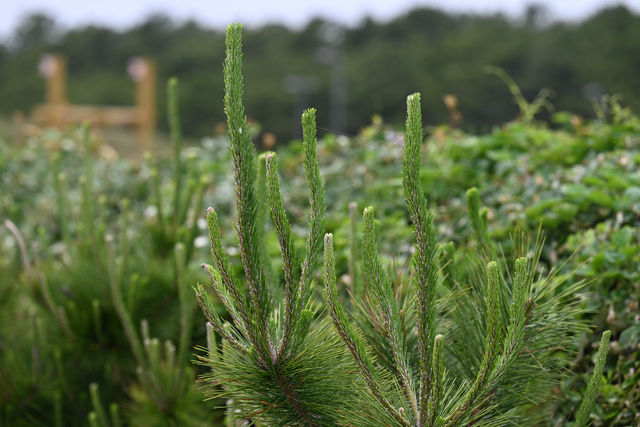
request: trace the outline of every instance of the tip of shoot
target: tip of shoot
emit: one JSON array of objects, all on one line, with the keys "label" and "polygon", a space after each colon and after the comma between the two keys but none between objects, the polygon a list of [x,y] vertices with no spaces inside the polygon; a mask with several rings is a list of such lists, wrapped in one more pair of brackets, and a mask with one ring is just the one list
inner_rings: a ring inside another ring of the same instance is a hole
[{"label": "tip of shoot", "polygon": [[411,104],[415,102],[419,102],[420,100],[420,93],[418,92],[414,92],[416,93],[411,94],[408,96],[407,97],[407,103]]},{"label": "tip of shoot", "polygon": [[333,237],[332,233],[326,233],[324,237],[324,241],[325,245],[332,245],[333,241]]},{"label": "tip of shoot", "polygon": [[521,267],[526,267],[527,263],[527,258],[525,257],[518,257],[515,262],[516,268]]},{"label": "tip of shoot", "polygon": [[316,113],[316,109],[314,108],[307,108],[309,109],[305,109],[302,114],[303,119],[310,118],[314,118]]}]

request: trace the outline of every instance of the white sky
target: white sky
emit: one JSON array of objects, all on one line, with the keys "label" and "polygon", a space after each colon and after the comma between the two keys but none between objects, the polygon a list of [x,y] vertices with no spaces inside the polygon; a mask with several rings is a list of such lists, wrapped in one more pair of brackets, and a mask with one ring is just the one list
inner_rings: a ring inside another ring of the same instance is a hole
[{"label": "white sky", "polygon": [[294,26],[304,25],[311,17],[322,16],[348,24],[357,24],[366,14],[382,20],[391,18],[416,6],[426,6],[439,7],[449,11],[482,13],[501,12],[514,17],[519,17],[530,3],[543,4],[550,10],[553,18],[578,20],[588,16],[606,5],[623,4],[640,13],[640,0],[487,0],[449,0],[445,3],[432,0],[325,0],[318,2],[299,0],[113,0],[106,1],[94,0],[0,0],[0,40],[6,39],[25,15],[35,11],[45,11],[54,17],[59,24],[69,27],[92,23],[97,23],[119,28],[124,28],[135,24],[153,12],[163,12],[177,20],[193,18],[205,25],[221,28],[232,22],[239,22],[253,26],[275,21]]}]

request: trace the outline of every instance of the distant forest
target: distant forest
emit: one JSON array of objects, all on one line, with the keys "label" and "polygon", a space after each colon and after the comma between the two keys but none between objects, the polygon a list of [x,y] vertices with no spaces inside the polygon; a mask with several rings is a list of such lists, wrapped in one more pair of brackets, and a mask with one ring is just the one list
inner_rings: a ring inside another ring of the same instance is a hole
[{"label": "distant forest", "polygon": [[[589,117],[594,115],[593,101],[604,95],[622,94],[622,103],[637,112],[640,108],[640,17],[622,5],[604,9],[584,21],[569,23],[550,20],[544,8],[531,6],[519,20],[498,15],[451,14],[432,9],[416,9],[383,23],[367,18],[355,27],[343,27],[321,19],[312,20],[299,31],[276,24],[246,29],[244,42],[246,110],[249,117],[262,125],[262,130],[274,133],[281,140],[288,140],[298,129],[294,119],[305,106],[317,106],[320,129],[354,134],[376,114],[397,125],[404,121],[406,95],[417,90],[422,93],[424,123],[431,124],[446,122],[451,118],[442,98],[448,93],[457,96],[462,128],[479,132],[516,117],[519,111],[504,82],[484,70],[489,65],[504,69],[517,83],[529,100],[542,89],[550,89],[554,111],[568,110]],[[185,133],[195,138],[216,133],[224,121],[222,65],[224,52],[223,33],[192,22],[176,22],[166,15],[153,15],[134,27],[120,31],[93,25],[63,30],[50,16],[35,14],[26,17],[11,37],[0,45],[0,115],[9,116],[18,110],[27,113],[44,99],[44,82],[36,69],[45,52],[59,52],[68,58],[68,97],[73,103],[132,104],[134,87],[126,72],[127,61],[136,56],[148,56],[156,61],[158,72],[158,116],[160,129],[166,129],[165,81],[173,75],[181,79],[180,106]],[[551,116],[548,112],[539,117],[547,121]]]}]

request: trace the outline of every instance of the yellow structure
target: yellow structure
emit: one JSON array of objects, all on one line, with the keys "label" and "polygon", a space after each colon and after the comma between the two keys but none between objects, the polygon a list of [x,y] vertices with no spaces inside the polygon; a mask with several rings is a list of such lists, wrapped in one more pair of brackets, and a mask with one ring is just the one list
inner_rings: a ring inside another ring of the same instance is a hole
[{"label": "yellow structure", "polygon": [[61,55],[53,54],[47,54],[42,59],[39,65],[40,74],[47,80],[45,104],[39,105],[32,111],[32,118],[35,122],[50,126],[62,127],[71,124],[86,122],[98,127],[131,125],[137,127],[139,139],[144,142],[150,141],[153,135],[156,120],[155,109],[155,87],[156,73],[155,64],[149,58],[135,58],[131,60],[127,68],[129,75],[136,84],[136,106],[128,106],[73,105],[66,99],[66,61]]}]

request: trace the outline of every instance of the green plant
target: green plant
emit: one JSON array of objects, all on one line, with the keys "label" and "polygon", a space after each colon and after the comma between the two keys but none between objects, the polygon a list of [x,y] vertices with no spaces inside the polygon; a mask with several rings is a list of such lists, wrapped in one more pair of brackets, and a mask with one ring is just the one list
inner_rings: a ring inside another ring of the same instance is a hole
[{"label": "green plant", "polygon": [[159,165],[151,165],[150,170],[154,200],[157,211],[154,222],[150,225],[150,232],[154,241],[154,248],[162,255],[167,255],[178,242],[184,245],[187,263],[191,258],[194,248],[194,242],[198,232],[196,214],[201,208],[205,191],[209,183],[208,175],[200,173],[193,157],[185,164],[183,153],[182,131],[179,112],[179,82],[177,78],[172,78],[168,81],[167,88],[168,97],[167,102],[168,121],[172,140],[174,144],[173,159],[173,176],[169,183],[171,200],[168,206],[165,200],[165,189],[158,170]]},{"label": "green plant", "polygon": [[553,106],[549,100],[551,93],[548,89],[542,89],[531,102],[527,101],[518,85],[503,69],[492,66],[487,66],[484,70],[488,73],[496,76],[506,84],[508,89],[518,106],[520,115],[519,119],[523,122],[529,124],[534,120],[535,116],[545,109],[548,111],[553,111]]},{"label": "green plant", "polygon": [[[169,255],[162,256],[153,247],[146,224],[133,220],[135,210],[140,209],[140,201],[131,202],[126,196],[115,202],[110,198],[117,195],[112,182],[97,179],[105,164],[96,160],[93,150],[95,141],[87,124],[69,132],[69,138],[79,138],[79,154],[56,151],[49,169],[51,190],[47,203],[56,207],[53,222],[41,217],[36,239],[28,221],[21,223],[35,242],[29,247],[13,222],[5,221],[16,242],[17,258],[22,260],[22,274],[16,274],[15,283],[3,281],[0,290],[19,303],[9,307],[13,318],[22,325],[13,332],[7,326],[11,323],[2,319],[0,342],[3,367],[0,372],[3,389],[0,422],[12,425],[78,425],[87,420],[105,425],[105,418],[100,416],[98,386],[104,399],[122,408],[122,422],[140,425],[210,425],[215,418],[206,408],[202,394],[194,383],[194,369],[188,365],[194,340],[192,318],[196,305],[192,298],[189,285],[188,252],[194,250],[195,217],[190,225],[185,212],[194,203],[192,199],[178,203],[181,215],[174,217],[175,229],[188,230],[180,236],[186,243],[177,243]],[[141,330],[136,327],[143,319],[161,339],[173,338],[178,343],[175,347],[167,340],[164,352],[158,350],[158,340],[148,338],[149,326]],[[133,190],[142,180],[129,174],[125,178]],[[104,192],[105,181],[112,186]]]},{"label": "green plant", "polygon": [[[306,252],[300,265],[289,220],[282,203],[276,153],[265,155],[266,207],[259,202],[256,185],[256,161],[242,102],[243,92],[240,24],[227,28],[225,71],[225,102],[236,188],[236,228],[246,283],[237,277],[222,243],[218,214],[210,207],[207,214],[213,266],[202,264],[210,279],[210,288],[197,284],[196,295],[210,326],[223,340],[219,347],[211,335],[206,355],[200,359],[213,371],[205,377],[211,395],[229,397],[228,421],[250,420],[259,425],[389,425],[410,426],[531,424],[544,421],[552,387],[560,384],[568,356],[575,352],[575,336],[586,328],[579,318],[583,310],[576,293],[584,284],[564,282],[555,269],[544,273],[538,263],[542,246],[539,241],[532,250],[523,238],[514,239],[518,255],[512,267],[497,256],[488,236],[486,210],[480,210],[477,190],[468,192],[469,215],[482,248],[480,257],[471,257],[455,281],[445,279],[431,211],[424,196],[420,174],[422,133],[419,93],[407,98],[407,119],[402,180],[405,200],[416,237],[413,274],[390,274],[378,251],[373,208],[363,210],[362,255],[363,291],[352,290],[351,313],[346,310],[337,287],[332,233],[324,236],[324,275],[327,311],[336,331],[331,330],[320,303],[313,296],[312,287],[323,227],[324,192],[316,158],[315,110],[307,110],[302,116],[305,170],[309,188],[310,216]],[[283,275],[270,275],[263,242],[265,229],[260,210],[266,208],[281,248]],[[608,332],[603,340],[591,383],[575,423],[582,426],[592,407],[607,353]],[[231,319],[225,320],[218,314],[209,290],[225,305]],[[441,247],[451,257],[450,244]],[[350,265],[351,277],[358,269]]]},{"label": "green plant", "polygon": [[[365,305],[366,309],[352,314],[368,342],[360,337],[340,303],[336,287],[331,234],[325,238],[325,277],[329,310],[337,330],[351,351],[371,394],[378,403],[378,410],[371,404],[347,418],[346,425],[373,425],[385,418],[389,425],[451,425],[521,423],[538,422],[544,420],[544,411],[533,412],[547,401],[552,386],[561,382],[563,365],[559,355],[572,352],[571,345],[559,345],[583,328],[577,318],[582,311],[574,295],[583,284],[566,285],[556,277],[557,270],[540,277],[537,273],[540,244],[531,254],[525,244],[516,242],[518,253],[530,254],[516,259],[512,274],[498,259],[490,261],[485,268],[471,268],[470,289],[458,283],[454,288],[443,287],[438,268],[438,254],[432,216],[427,207],[419,177],[422,136],[418,93],[407,99],[408,112],[403,173],[405,199],[417,239],[414,258],[414,278],[388,277],[379,258],[372,208],[365,209],[363,220],[363,266],[371,304]],[[476,189],[468,192],[469,216],[485,257],[495,257],[496,250],[488,241],[486,211],[480,208]],[[368,354],[367,343],[376,349],[377,362]],[[601,358],[596,366],[601,370],[605,360]],[[394,379],[390,384],[375,377]],[[607,353],[603,344],[602,355]]]},{"label": "green plant", "polygon": [[338,413],[327,397],[348,393],[349,384],[340,378],[349,366],[327,320],[320,316],[320,305],[312,298],[314,277],[319,256],[323,231],[324,193],[316,158],[315,110],[308,110],[303,114],[305,170],[309,187],[310,214],[306,250],[300,266],[289,222],[280,196],[277,157],[273,152],[265,157],[266,181],[266,206],[281,248],[285,289],[280,288],[280,277],[276,276],[275,283],[267,283],[265,254],[261,252],[264,228],[260,227],[263,205],[259,205],[255,187],[256,161],[242,102],[243,86],[241,70],[241,26],[233,25],[227,29],[227,56],[225,62],[225,102],[236,187],[236,224],[246,285],[234,273],[222,244],[217,213],[210,207],[207,215],[214,266],[203,265],[211,280],[211,288],[231,316],[231,323],[220,318],[206,289],[199,284],[195,294],[209,322],[222,339],[222,354],[212,341],[206,362],[212,367],[213,375],[208,378],[213,396],[222,395],[233,400],[232,418],[257,419],[269,425],[321,424],[326,425],[336,424]]}]

